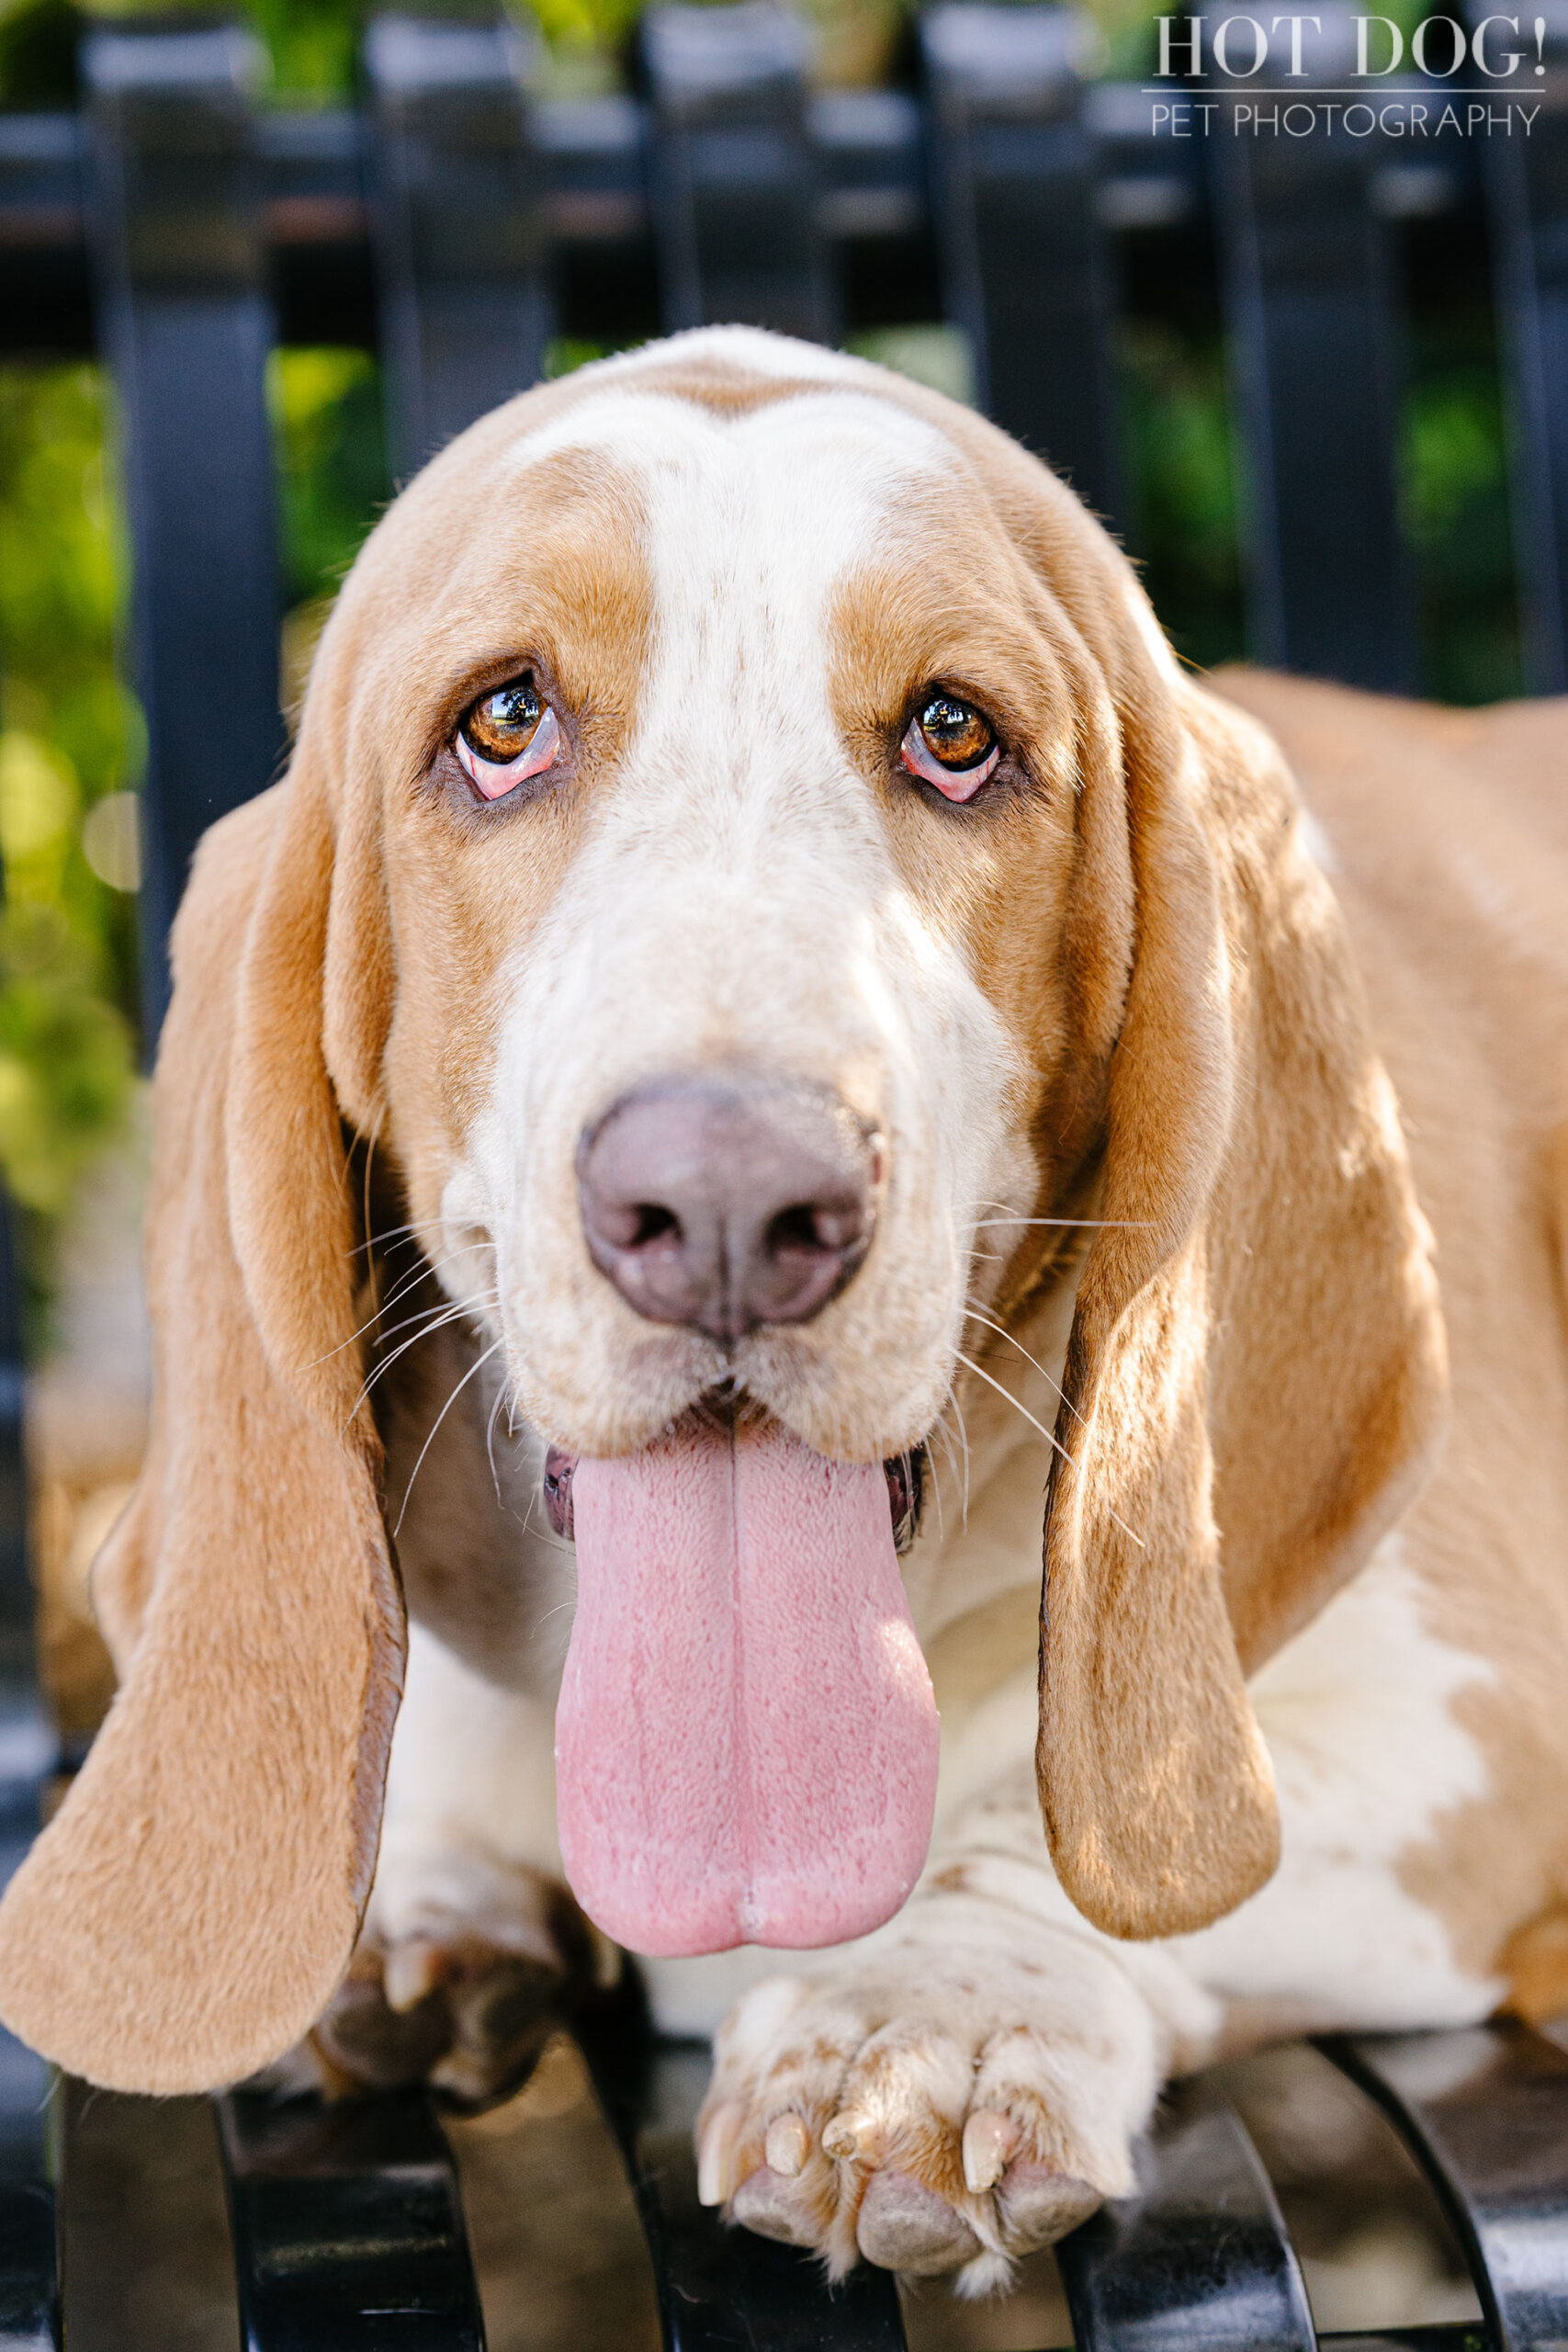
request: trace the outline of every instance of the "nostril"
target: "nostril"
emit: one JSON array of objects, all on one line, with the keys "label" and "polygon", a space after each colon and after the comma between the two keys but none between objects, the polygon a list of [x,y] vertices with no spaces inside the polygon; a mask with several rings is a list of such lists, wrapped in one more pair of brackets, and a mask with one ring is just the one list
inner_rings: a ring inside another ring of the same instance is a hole
[{"label": "nostril", "polygon": [[660,1204],[640,1203],[634,1204],[632,1214],[636,1222],[630,1239],[625,1246],[640,1249],[655,1241],[667,1238],[677,1243],[683,1238],[681,1221],[672,1210]]},{"label": "nostril", "polygon": [[591,1203],[592,1229],[604,1243],[615,1250],[636,1250],[665,1238],[678,1242],[682,1237],[681,1222],[673,1211],[662,1204],[617,1200],[595,1194]]},{"label": "nostril", "polygon": [[818,1203],[795,1204],[775,1214],[765,1229],[763,1248],[768,1255],[840,1253],[853,1247],[863,1237],[864,1219],[858,1204],[828,1205]]}]

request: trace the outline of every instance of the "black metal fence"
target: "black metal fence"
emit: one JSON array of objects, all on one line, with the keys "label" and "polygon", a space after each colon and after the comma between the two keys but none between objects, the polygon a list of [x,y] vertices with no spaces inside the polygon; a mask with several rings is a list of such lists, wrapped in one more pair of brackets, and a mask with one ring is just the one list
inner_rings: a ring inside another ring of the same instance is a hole
[{"label": "black metal fence", "polygon": [[[1216,83],[1206,137],[1168,135],[1168,88],[1083,81],[1081,20],[1053,7],[938,6],[919,19],[917,87],[814,93],[801,24],[761,1],[745,7],[651,10],[641,39],[641,95],[532,103],[528,39],[514,26],[383,17],[364,43],[365,102],[354,110],[260,108],[258,51],[231,25],[102,26],[86,41],[80,115],[0,117],[0,349],[101,350],[118,383],[133,545],[136,678],[150,728],[144,932],[151,1009],[161,1003],[163,934],[196,837],[223,807],[260,787],[278,761],[276,530],[264,366],[274,343],[361,342],[385,358],[393,468],[402,477],[453,432],[540,374],[553,334],[613,344],[713,319],[740,319],[830,341],[864,327],[942,318],[967,332],[980,405],[1059,467],[1114,525],[1128,518],[1111,345],[1115,319],[1217,296],[1226,322],[1243,472],[1249,650],[1263,662],[1394,691],[1415,684],[1413,592],[1395,479],[1400,347],[1416,249],[1429,279],[1483,250],[1508,386],[1517,582],[1532,689],[1568,686],[1568,5],[1550,0],[1542,76],[1520,86],[1419,80],[1381,84],[1363,127],[1317,107],[1307,136],[1259,133],[1249,85]],[[1385,124],[1414,94],[1513,125],[1417,141]],[[221,676],[232,757],[214,772],[197,684]]]},{"label": "black metal fence", "polygon": [[[150,733],[141,925],[149,1030],[162,1015],[166,928],[199,831],[268,781],[280,761],[276,496],[264,374],[275,343],[362,343],[383,355],[397,472],[537,376],[558,334],[614,345],[708,320],[744,320],[831,342],[854,330],[939,318],[966,331],[980,404],[1064,469],[1112,524],[1126,517],[1126,476],[1111,353],[1116,317],[1213,298],[1225,317],[1247,481],[1245,548],[1251,647],[1261,660],[1379,688],[1413,682],[1413,604],[1396,483],[1397,359],[1411,247],[1437,224],[1488,264],[1509,394],[1517,578],[1532,685],[1568,685],[1568,0],[1551,0],[1530,127],[1413,145],[1375,115],[1364,134],[1316,110],[1304,136],[1260,133],[1240,83],[1215,85],[1207,139],[1156,134],[1170,90],[1084,81],[1081,24],[1054,7],[938,6],[918,21],[919,72],[903,90],[813,92],[801,26],[775,7],[654,8],[643,26],[639,95],[536,104],[528,39],[513,25],[383,17],[369,28],[360,107],[307,113],[260,108],[255,46],[233,25],[103,23],[86,40],[80,114],[0,117],[0,352],[102,352],[118,384],[134,562],[133,662]],[[433,2110],[413,2095],[331,2111],[234,2094],[219,2101],[245,2345],[254,2352],[474,2352],[483,2332],[454,2171]],[[1406,2333],[1399,2342],[1524,2347],[1568,2341],[1568,2057],[1519,2028],[1331,2049],[1332,2057],[1384,2105],[1449,2206],[1472,2268],[1485,2326]],[[1233,2110],[1201,2090],[1154,2137],[1137,2198],[1096,2218],[1060,2249],[1077,2344],[1121,2352],[1315,2344],[1299,2267],[1268,2181]],[[721,2226],[695,2204],[688,2145],[700,2053],[589,2051],[643,2213],[670,2346],[898,2347],[905,2338],[892,2280],[864,2269],[831,2297],[807,2258]],[[0,2348],[59,2341],[52,2190],[71,2137],[28,2053],[0,2040]],[[28,1670],[17,1336],[0,1329],[0,1844],[23,1849],[51,1751]],[[1487,107],[1498,93],[1431,79],[1380,88]],[[209,710],[220,693],[227,756],[209,758]]]}]

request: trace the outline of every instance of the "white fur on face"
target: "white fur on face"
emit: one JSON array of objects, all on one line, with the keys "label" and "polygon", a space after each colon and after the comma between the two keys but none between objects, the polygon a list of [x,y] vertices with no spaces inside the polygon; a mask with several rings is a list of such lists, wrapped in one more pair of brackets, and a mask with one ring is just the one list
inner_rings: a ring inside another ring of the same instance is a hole
[{"label": "white fur on face", "polygon": [[[623,1452],[645,1442],[727,1373],[822,1453],[872,1459],[922,1439],[942,1406],[959,1339],[974,1222],[984,1203],[1028,1204],[1030,1166],[1003,1114],[1015,1063],[1002,1024],[956,946],[933,933],[896,868],[874,791],[842,743],[829,701],[831,615],[840,584],[899,537],[901,505],[950,475],[953,456],[939,435],[890,404],[846,388],[729,419],[629,389],[604,390],[518,447],[520,469],[564,447],[605,452],[637,482],[654,604],[652,661],[633,737],[551,912],[516,954],[490,1102],[443,1201],[448,1250],[479,1227],[494,1238],[502,1327],[523,1409],[549,1435],[585,1453]],[[711,1340],[638,1319],[591,1262],[581,1229],[575,1159],[581,1133],[632,1086],[721,1063],[833,1088],[887,1140],[887,1176],[873,1250],[848,1290],[808,1325],[752,1335],[727,1360]]]}]

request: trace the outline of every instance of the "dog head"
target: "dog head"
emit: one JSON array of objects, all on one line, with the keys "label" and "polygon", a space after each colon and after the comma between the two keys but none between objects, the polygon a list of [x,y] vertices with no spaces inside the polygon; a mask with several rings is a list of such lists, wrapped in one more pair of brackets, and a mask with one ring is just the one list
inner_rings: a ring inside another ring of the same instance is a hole
[{"label": "dog head", "polygon": [[26,2039],[96,2081],[167,2091],[232,2079],[297,2039],[336,1986],[368,1887],[402,1642],[355,1316],[354,1137],[397,1171],[420,1242],[542,1435],[577,1457],[616,1462],[667,1451],[718,1397],[820,1463],[874,1466],[922,1443],[950,1396],[972,1301],[1003,1322],[1062,1273],[1090,1204],[1048,1496],[1039,1783],[1057,1871],[1086,1915],[1122,1936],[1191,1930],[1261,1884],[1278,1849],[1272,1786],[1243,1676],[1355,1568],[1407,1496],[1437,1422],[1442,1331],[1398,1127],[1328,888],[1301,846],[1293,793],[1266,737],[1179,674],[1126,561],[1058,481],[976,416],[852,361],[733,330],[682,340],[529,394],[472,429],[418,477],[370,537],[325,633],[288,779],[208,837],[176,933],[175,991],[160,1061],[151,1275],[159,1343],[156,1437],[103,1584],[124,1686],[83,1774],[0,1909],[0,2007]]}]

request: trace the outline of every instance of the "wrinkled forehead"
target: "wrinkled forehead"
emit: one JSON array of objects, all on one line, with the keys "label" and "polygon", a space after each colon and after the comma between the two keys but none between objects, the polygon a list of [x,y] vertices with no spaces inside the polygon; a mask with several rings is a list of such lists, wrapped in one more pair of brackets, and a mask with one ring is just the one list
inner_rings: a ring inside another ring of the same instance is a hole
[{"label": "wrinkled forehead", "polygon": [[571,457],[597,476],[624,482],[658,617],[664,627],[708,629],[718,616],[763,607],[773,628],[795,631],[825,613],[836,585],[869,562],[909,550],[954,469],[957,455],[941,432],[886,400],[847,390],[797,392],[728,414],[686,399],[626,387],[595,394],[517,442],[511,459],[524,482]]}]

